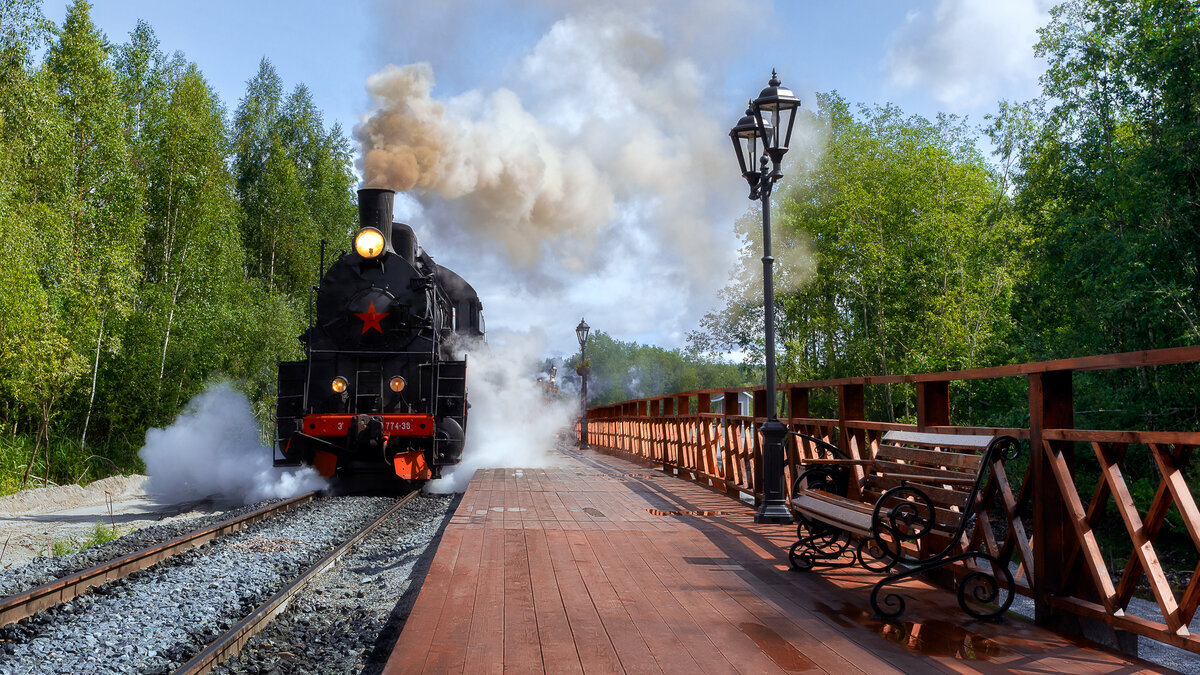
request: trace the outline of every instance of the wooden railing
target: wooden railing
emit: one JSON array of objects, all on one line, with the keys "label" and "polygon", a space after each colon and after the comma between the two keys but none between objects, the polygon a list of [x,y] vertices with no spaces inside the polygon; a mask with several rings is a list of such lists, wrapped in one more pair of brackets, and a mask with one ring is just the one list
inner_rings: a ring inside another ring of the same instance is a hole
[{"label": "wooden railing", "polygon": [[[1100,640],[1129,644],[1119,631],[1138,634],[1200,654],[1200,637],[1187,630],[1200,604],[1200,511],[1184,474],[1195,447],[1200,444],[1200,431],[1109,431],[1074,429],[1073,372],[1200,363],[1200,345],[950,372],[851,378],[780,385],[787,428],[834,443],[853,458],[872,458],[882,435],[889,430],[918,430],[974,434],[1007,433],[1028,442],[1028,459],[1008,467],[1024,467],[1012,476],[998,465],[983,495],[984,507],[967,542],[1017,566],[1017,592],[1034,598],[1037,622],[1085,633]],[[761,439],[756,427],[765,420],[766,394],[761,388],[693,391],[593,408],[588,411],[590,445],[631,454],[749,503],[762,499]],[[1028,380],[1028,428],[956,427],[950,424],[950,382],[1014,377]],[[917,424],[888,423],[865,420],[865,385],[914,383],[916,391]],[[1155,544],[1173,507],[1193,548],[1175,556],[1196,565],[1180,594],[1172,587]],[[1158,486],[1149,504],[1136,504],[1122,471],[1131,446],[1142,448],[1134,454],[1157,467]],[[1113,547],[1129,554],[1121,570],[1109,564],[1098,543],[1097,528],[1114,509],[1128,536]],[[811,417],[809,409],[809,391],[828,388],[837,390],[837,419]],[[800,462],[816,455],[808,442],[791,435],[786,448],[785,478],[789,489]],[[1079,485],[1074,471],[1076,452],[1094,456],[1100,466],[1099,479],[1094,485]],[[1126,611],[1133,595],[1147,587],[1162,616],[1143,618]],[[711,412],[713,396],[723,394],[725,402],[736,402],[740,391],[753,393],[755,416],[739,415],[737,404],[725,406],[725,412]]]}]

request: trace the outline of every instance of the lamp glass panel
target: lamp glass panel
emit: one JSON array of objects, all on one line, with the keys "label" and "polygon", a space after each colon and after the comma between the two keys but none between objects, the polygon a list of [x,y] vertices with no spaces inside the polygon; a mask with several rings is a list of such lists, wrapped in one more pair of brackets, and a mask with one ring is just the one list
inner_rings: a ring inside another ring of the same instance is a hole
[{"label": "lamp glass panel", "polygon": [[757,155],[757,145],[758,137],[756,133],[754,134],[745,134],[739,137],[739,143],[741,147],[741,151],[744,161],[744,165],[747,171],[753,171],[755,167],[755,159]]},{"label": "lamp glass panel", "polygon": [[781,143],[778,147],[787,148],[789,145],[795,117],[798,107],[789,107],[781,110],[777,113],[778,117],[776,126],[777,134],[782,134]]}]

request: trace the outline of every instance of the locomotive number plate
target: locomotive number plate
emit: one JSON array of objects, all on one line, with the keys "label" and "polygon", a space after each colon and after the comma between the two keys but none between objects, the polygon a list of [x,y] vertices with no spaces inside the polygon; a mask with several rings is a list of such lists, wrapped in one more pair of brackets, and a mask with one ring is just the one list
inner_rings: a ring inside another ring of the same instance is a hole
[{"label": "locomotive number plate", "polygon": [[[388,436],[433,436],[435,427],[434,418],[429,415],[403,414],[368,415],[372,418],[378,417],[382,421],[384,434]],[[308,435],[322,437],[345,437],[356,422],[356,414],[310,414],[303,418],[303,432]]]}]

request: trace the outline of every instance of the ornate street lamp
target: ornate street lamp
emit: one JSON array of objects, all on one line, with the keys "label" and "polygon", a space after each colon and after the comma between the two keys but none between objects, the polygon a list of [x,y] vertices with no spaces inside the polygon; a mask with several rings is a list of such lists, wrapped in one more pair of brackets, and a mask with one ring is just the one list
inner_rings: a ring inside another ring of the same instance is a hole
[{"label": "ornate street lamp", "polygon": [[787,427],[778,420],[776,410],[775,315],[773,285],[773,258],[771,254],[770,197],[774,184],[782,178],[781,163],[783,156],[787,153],[796,113],[801,101],[788,89],[782,86],[774,69],[768,85],[749,105],[746,113],[730,131],[742,174],[750,186],[749,199],[761,199],[764,244],[763,267],[766,344],[766,381],[767,419],[760,429],[763,440],[763,501],[756,514],[756,523],[793,523],[785,498],[783,465],[784,461],[784,443],[788,432]]},{"label": "ornate street lamp", "polygon": [[557,392],[555,379],[557,371],[557,366],[552,364],[549,369],[549,382],[552,390]]},{"label": "ornate street lamp", "polygon": [[582,377],[581,396],[581,416],[580,421],[581,427],[579,447],[588,447],[587,399],[587,381],[590,370],[586,357],[586,341],[590,328],[581,317],[581,322],[576,328],[576,333],[581,351],[581,359],[576,371]]}]

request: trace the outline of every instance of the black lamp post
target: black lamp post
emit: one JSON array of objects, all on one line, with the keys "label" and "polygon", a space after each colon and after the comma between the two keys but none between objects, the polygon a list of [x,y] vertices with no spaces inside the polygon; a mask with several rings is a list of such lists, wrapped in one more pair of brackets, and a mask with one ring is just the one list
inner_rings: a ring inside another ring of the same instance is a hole
[{"label": "black lamp post", "polygon": [[761,199],[764,243],[763,267],[766,344],[766,397],[769,417],[760,429],[763,440],[763,501],[756,514],[756,522],[789,524],[793,522],[785,500],[783,465],[784,461],[784,443],[789,430],[776,417],[775,316],[773,285],[773,258],[771,254],[770,197],[773,185],[782,178],[781,161],[788,148],[795,118],[800,102],[792,91],[782,86],[774,70],[768,86],[750,103],[746,113],[730,131],[742,174],[750,186],[749,199]]},{"label": "black lamp post", "polygon": [[576,328],[576,332],[581,351],[581,360],[576,372],[582,377],[581,396],[581,416],[580,421],[581,427],[579,447],[588,447],[588,425],[586,400],[587,402],[587,382],[590,369],[586,359],[586,341],[590,328],[581,317],[581,322]]},{"label": "black lamp post", "polygon": [[549,382],[551,390],[556,392],[557,390],[555,379],[557,370],[557,366],[552,364],[550,367],[548,372],[549,376]]}]

